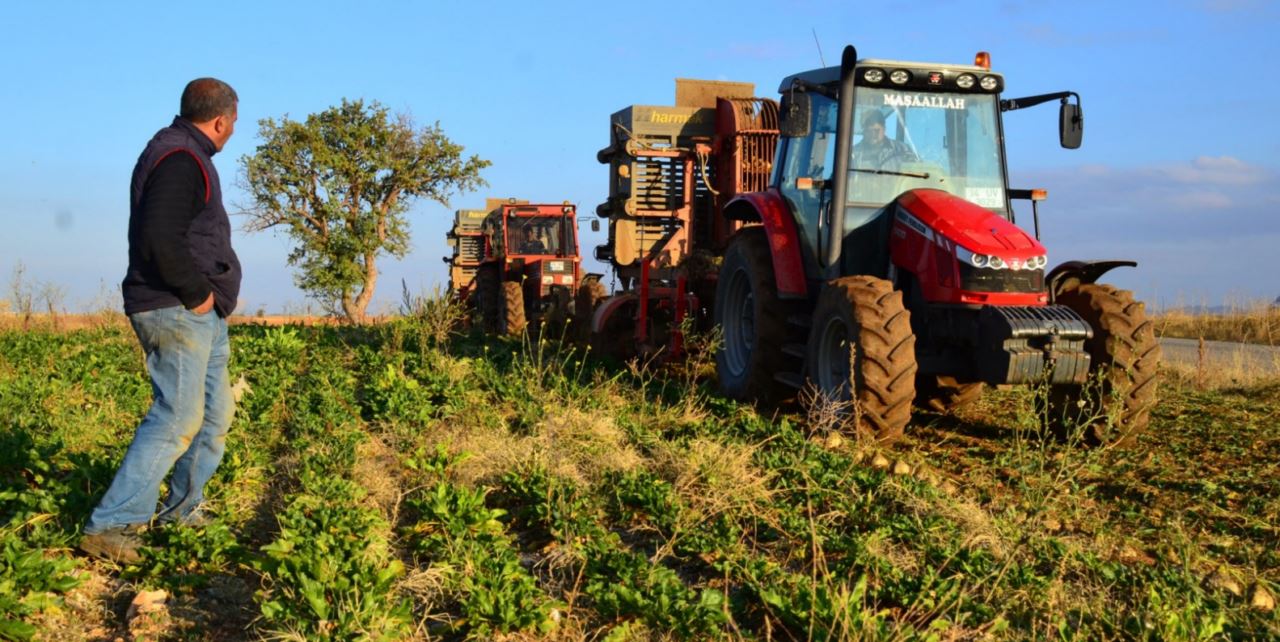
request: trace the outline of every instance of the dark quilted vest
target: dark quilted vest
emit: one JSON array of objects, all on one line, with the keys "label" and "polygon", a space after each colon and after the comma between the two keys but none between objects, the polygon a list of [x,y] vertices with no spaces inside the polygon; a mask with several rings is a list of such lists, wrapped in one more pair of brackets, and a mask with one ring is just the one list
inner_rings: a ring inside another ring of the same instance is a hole
[{"label": "dark quilted vest", "polygon": [[163,158],[173,153],[188,153],[200,163],[205,177],[204,207],[192,222],[187,238],[196,269],[206,276],[213,288],[216,312],[225,318],[235,309],[241,281],[241,266],[231,244],[231,228],[228,216],[223,206],[219,177],[210,157],[217,151],[212,141],[189,122],[179,117],[169,126],[156,133],[141,154],[133,171],[130,197],[129,266],[122,285],[126,314],[182,305],[181,301],[161,280],[154,267],[141,259],[135,247],[136,225],[144,187],[151,172]]}]

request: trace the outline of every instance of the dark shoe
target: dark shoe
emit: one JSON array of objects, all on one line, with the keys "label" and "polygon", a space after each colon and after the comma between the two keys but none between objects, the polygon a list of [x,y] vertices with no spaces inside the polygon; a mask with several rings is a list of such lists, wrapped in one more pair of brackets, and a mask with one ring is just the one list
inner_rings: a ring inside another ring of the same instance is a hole
[{"label": "dark shoe", "polygon": [[140,535],[143,529],[139,524],[105,530],[100,533],[84,535],[79,544],[79,549],[90,556],[117,563],[128,564],[133,564],[141,561],[141,550],[145,547]]}]

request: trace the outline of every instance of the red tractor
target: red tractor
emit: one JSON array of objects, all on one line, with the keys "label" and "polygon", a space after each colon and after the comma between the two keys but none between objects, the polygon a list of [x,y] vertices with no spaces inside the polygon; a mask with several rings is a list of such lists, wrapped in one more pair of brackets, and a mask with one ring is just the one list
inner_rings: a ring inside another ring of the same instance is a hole
[{"label": "red tractor", "polygon": [[[780,400],[807,389],[810,402],[828,402],[861,419],[859,428],[884,441],[901,436],[914,406],[945,412],[977,398],[984,385],[1046,385],[1042,408],[1054,428],[1082,427],[1093,442],[1125,442],[1146,426],[1155,398],[1159,346],[1143,307],[1129,292],[1096,282],[1106,271],[1133,261],[1069,261],[1049,270],[1036,221],[1034,237],[1016,225],[1012,200],[1031,199],[1033,213],[1044,192],[1008,187],[1002,124],[1003,112],[1059,100],[1060,143],[1065,148],[1079,147],[1084,124],[1077,94],[1067,92],[1003,100],[1004,78],[990,70],[989,56],[981,52],[973,65],[858,59],[852,46],[845,48],[841,65],[795,74],[782,81],[776,145],[724,146],[735,130],[721,126],[706,145],[692,138],[679,148],[698,158],[735,156],[740,167],[769,167],[767,187],[737,190],[741,175],[726,170],[699,178],[716,197],[707,223],[683,231],[688,254],[704,249],[721,258],[719,268],[702,279],[680,279],[675,307],[697,311],[714,290],[711,318],[724,337],[716,357],[720,391],[737,399]],[[598,309],[592,330],[608,328],[607,305]],[[719,234],[732,233],[721,253]],[[626,218],[612,208],[613,225]]]},{"label": "red tractor", "polygon": [[[488,332],[509,335],[519,335],[530,325],[543,330],[561,331],[572,315],[575,296],[594,296],[597,301],[603,294],[598,274],[581,278],[574,206],[566,202],[562,204],[531,204],[513,201],[493,207],[480,226],[483,240],[483,256],[475,276],[476,304],[485,328]],[[588,308],[595,302],[587,301]]]}]

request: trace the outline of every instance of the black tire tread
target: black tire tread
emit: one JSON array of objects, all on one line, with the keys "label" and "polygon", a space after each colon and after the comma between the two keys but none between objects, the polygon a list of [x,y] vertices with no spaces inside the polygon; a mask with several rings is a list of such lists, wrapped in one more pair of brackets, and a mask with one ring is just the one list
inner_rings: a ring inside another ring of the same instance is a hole
[{"label": "black tire tread", "polygon": [[[910,314],[903,305],[901,292],[894,289],[889,281],[871,276],[859,275],[830,280],[822,296],[828,300],[827,305],[849,305],[852,310],[852,319],[858,325],[853,376],[854,393],[861,425],[854,429],[870,432],[878,441],[889,442],[900,439],[911,417],[917,368],[915,356],[915,337],[911,329]],[[824,299],[820,297],[819,310],[823,308]]]},{"label": "black tire tread", "polygon": [[501,318],[502,324],[501,333],[511,336],[518,336],[523,333],[527,324],[524,306],[523,288],[520,283],[505,280],[502,284],[501,293]]},{"label": "black tire tread", "polygon": [[[1085,407],[1085,411],[1116,417],[1115,425],[1108,427],[1105,420],[1092,424],[1087,435],[1093,444],[1129,445],[1148,427],[1151,410],[1157,401],[1158,369],[1161,351],[1153,323],[1146,315],[1144,303],[1134,300],[1132,292],[1097,283],[1070,288],[1058,295],[1056,302],[1071,308],[1093,327],[1094,336],[1085,342],[1085,349],[1091,356],[1091,376],[1101,372],[1101,397],[1119,404],[1118,408]],[[1051,424],[1062,419],[1063,410],[1078,404],[1083,390],[1081,386],[1056,386],[1050,394]]]},{"label": "black tire tread", "polygon": [[727,396],[738,399],[751,399],[767,403],[778,402],[788,390],[774,379],[773,373],[787,369],[787,358],[782,348],[787,341],[787,316],[795,306],[778,298],[773,260],[764,229],[759,227],[748,227],[739,232],[726,251],[724,265],[729,263],[731,253],[740,253],[750,278],[756,306],[755,323],[756,339],[748,367],[745,384],[740,388],[726,388],[723,377],[721,381],[721,392]]}]

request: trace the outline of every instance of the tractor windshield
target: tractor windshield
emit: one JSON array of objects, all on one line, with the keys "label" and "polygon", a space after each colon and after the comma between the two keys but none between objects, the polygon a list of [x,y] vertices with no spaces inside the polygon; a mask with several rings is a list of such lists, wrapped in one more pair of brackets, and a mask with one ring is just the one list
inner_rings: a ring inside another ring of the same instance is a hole
[{"label": "tractor windshield", "polygon": [[510,215],[507,222],[507,245],[509,253],[518,254],[551,255],[563,256],[576,254],[573,231],[570,227],[574,219],[563,216],[524,216]]},{"label": "tractor windshield", "polygon": [[1003,212],[1006,207],[1002,155],[997,126],[997,101],[992,95],[921,92],[859,87],[853,117],[853,134],[848,195],[849,205],[880,206],[908,190],[918,188],[940,189],[987,208]]}]

